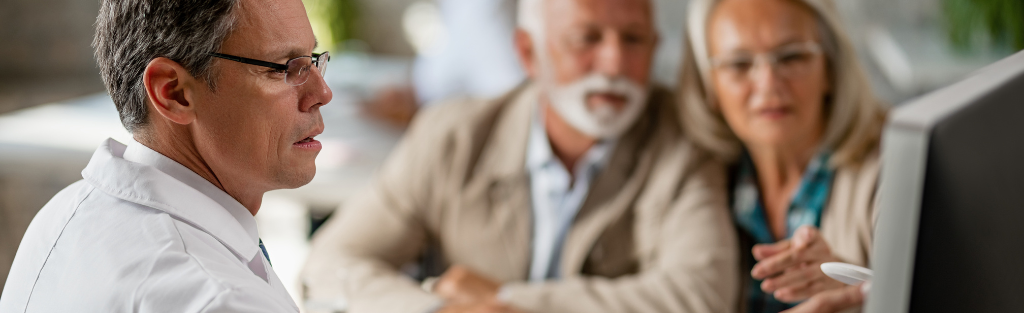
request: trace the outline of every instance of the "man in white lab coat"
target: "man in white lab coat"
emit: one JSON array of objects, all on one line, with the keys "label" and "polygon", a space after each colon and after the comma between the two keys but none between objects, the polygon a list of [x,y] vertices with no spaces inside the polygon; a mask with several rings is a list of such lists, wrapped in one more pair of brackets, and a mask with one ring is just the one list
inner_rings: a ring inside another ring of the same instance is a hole
[{"label": "man in white lab coat", "polygon": [[254,218],[265,191],[299,187],[309,182],[315,173],[314,159],[322,147],[313,138],[324,130],[319,109],[333,97],[322,77],[329,55],[313,53],[316,43],[301,0],[220,0],[198,1],[145,0],[103,0],[94,45],[103,78],[125,126],[135,138],[126,145],[109,139],[95,152],[80,181],[60,192],[35,217],[22,241],[0,301],[0,312],[297,312],[297,307],[272,269],[268,253],[260,241]]}]

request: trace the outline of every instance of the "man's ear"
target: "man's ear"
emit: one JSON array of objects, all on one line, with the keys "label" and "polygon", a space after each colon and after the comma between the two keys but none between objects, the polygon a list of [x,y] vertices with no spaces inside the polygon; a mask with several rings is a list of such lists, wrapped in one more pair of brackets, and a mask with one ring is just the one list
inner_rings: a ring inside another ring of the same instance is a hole
[{"label": "man's ear", "polygon": [[178,63],[166,58],[160,57],[152,60],[147,66],[143,75],[143,80],[148,100],[158,115],[176,124],[187,125],[195,120],[195,108],[189,99],[188,90],[196,80]]},{"label": "man's ear", "polygon": [[521,28],[517,28],[515,32],[515,40],[516,52],[522,64],[528,75],[532,78],[539,78],[539,62],[537,59],[537,53],[538,46],[534,45],[533,39],[530,33]]}]

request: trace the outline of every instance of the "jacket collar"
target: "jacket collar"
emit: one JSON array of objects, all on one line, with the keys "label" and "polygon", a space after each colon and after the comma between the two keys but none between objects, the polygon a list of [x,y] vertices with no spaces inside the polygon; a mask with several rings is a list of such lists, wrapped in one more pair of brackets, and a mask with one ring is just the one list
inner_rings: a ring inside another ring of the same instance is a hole
[{"label": "jacket collar", "polygon": [[[607,165],[592,182],[589,194],[582,205],[566,238],[561,266],[564,275],[576,274],[580,271],[588,253],[606,226],[621,216],[629,209],[644,185],[660,143],[666,141],[678,141],[672,135],[678,136],[679,129],[675,122],[676,117],[671,96],[667,91],[657,88],[652,91],[645,113],[627,133],[617,140]],[[501,229],[511,269],[515,271],[511,278],[525,278],[529,264],[532,221],[528,174],[526,160],[532,114],[538,108],[540,94],[537,86],[529,81],[498,100],[496,119],[485,121],[493,126],[486,135],[475,135],[485,141],[476,170],[487,182],[496,212],[508,224]]]},{"label": "jacket collar", "polygon": [[162,211],[213,236],[232,251],[242,261],[247,262],[258,254],[258,233],[255,220],[249,211],[226,193],[182,165],[134,141],[127,146],[109,138],[97,150],[82,173],[84,179],[101,191],[120,199]]},{"label": "jacket collar", "polygon": [[503,112],[498,114],[489,139],[483,139],[487,142],[481,155],[481,161],[476,169],[483,174],[488,174],[489,177],[498,182],[520,181],[525,180],[527,174],[526,163],[531,122],[535,111],[539,108],[539,88],[534,84],[527,82],[518,88],[496,101],[507,105],[497,107]]},{"label": "jacket collar", "polygon": [[561,266],[564,275],[578,274],[582,269],[588,254],[592,250],[604,231],[614,222],[633,209],[638,197],[645,187],[646,180],[650,176],[655,157],[666,139],[674,115],[669,115],[671,105],[670,100],[661,90],[655,89],[650,97],[645,112],[621,139],[616,146],[608,165],[593,181],[588,195],[577,214],[572,227],[566,235]]},{"label": "jacket collar", "polygon": [[[483,196],[493,208],[491,222],[502,222],[493,229],[501,235],[505,251],[505,268],[497,268],[509,272],[501,278],[512,279],[525,279],[530,263],[531,220],[529,178],[525,165],[528,145],[530,121],[538,100],[539,94],[537,88],[532,84],[526,82],[499,99],[493,101],[489,107],[495,111],[483,114],[487,117],[471,130],[480,130],[486,132],[472,132],[473,142],[481,148],[471,174],[478,174],[480,186],[474,185],[487,191]],[[469,197],[475,194],[464,194]]]},{"label": "jacket collar", "polygon": [[[507,105],[498,107],[501,112],[496,120],[487,122],[494,124],[489,137],[481,140],[488,142],[481,153],[480,162],[476,168],[479,173],[489,177],[498,182],[521,180],[527,175],[526,163],[531,124],[539,107],[540,90],[535,83],[527,81],[518,88],[495,101]],[[608,175],[609,180],[627,177],[631,174],[640,150],[647,147],[658,129],[665,129],[673,117],[662,117],[674,113],[669,107],[673,105],[670,94],[659,88],[655,88],[651,93],[645,112],[629,130],[616,141],[611,152],[608,168],[614,169],[615,175]]]}]

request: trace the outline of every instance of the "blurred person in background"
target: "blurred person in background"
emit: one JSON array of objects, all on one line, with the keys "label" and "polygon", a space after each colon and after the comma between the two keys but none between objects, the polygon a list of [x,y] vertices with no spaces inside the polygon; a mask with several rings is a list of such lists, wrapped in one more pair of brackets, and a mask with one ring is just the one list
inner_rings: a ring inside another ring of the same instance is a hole
[{"label": "blurred person in background", "polygon": [[85,178],[60,192],[36,215],[21,243],[0,302],[0,312],[298,312],[298,308],[275,273],[259,236],[254,215],[259,211],[265,191],[301,187],[313,178],[320,145],[314,138],[324,129],[320,108],[333,97],[322,76],[329,55],[312,53],[317,43],[301,1],[235,0],[203,1],[104,0],[97,20],[94,44],[100,71],[124,124],[134,138],[126,145],[109,138],[100,146],[81,175]]},{"label": "blurred person in background", "polygon": [[417,47],[418,52],[412,72],[412,86],[393,86],[385,88],[368,100],[366,110],[371,116],[403,128],[407,127],[419,108],[457,97],[467,97],[483,99],[497,98],[514,88],[524,80],[525,76],[515,51],[514,42],[516,0],[441,0],[437,2],[440,23],[440,34],[426,47]]},{"label": "blurred person in background", "polygon": [[434,46],[418,55],[413,74],[413,78],[418,103],[426,105],[460,96],[487,99],[497,98],[514,88],[524,79],[525,75],[515,53],[514,41],[516,0],[439,0],[438,4],[443,25],[444,34]]},{"label": "blurred person in background", "polygon": [[[487,100],[463,99],[432,107],[417,117],[409,132],[367,189],[345,205],[315,236],[304,276],[308,297],[343,296],[352,312],[444,311],[637,312],[722,312],[735,310],[739,291],[737,240],[726,207],[724,167],[682,139],[674,97],[648,82],[657,38],[650,1],[624,0],[522,0],[515,48],[531,80],[502,97]],[[420,283],[400,271],[400,267],[416,260],[427,248],[436,248],[446,270],[436,280]]]},{"label": "blurred person in background", "polygon": [[823,262],[843,262],[863,266],[868,265],[875,217],[874,208],[879,170],[879,139],[887,110],[873,96],[852,45],[840,23],[834,3],[828,0],[698,0],[691,2],[687,29],[689,43],[682,78],[682,120],[689,139],[731,165],[731,211],[740,234],[745,280],[742,310],[754,312],[780,312],[819,293],[835,289],[846,290],[843,284],[826,276],[819,267]]}]

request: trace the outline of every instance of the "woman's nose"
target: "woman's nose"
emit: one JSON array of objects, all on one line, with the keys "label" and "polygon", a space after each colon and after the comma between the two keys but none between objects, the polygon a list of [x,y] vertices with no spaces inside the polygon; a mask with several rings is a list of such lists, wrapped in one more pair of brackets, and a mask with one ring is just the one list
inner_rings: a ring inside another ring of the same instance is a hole
[{"label": "woman's nose", "polygon": [[749,74],[753,88],[751,100],[751,105],[755,107],[771,106],[781,102],[783,98],[782,83],[783,78],[772,64],[768,62],[757,62]]},{"label": "woman's nose", "polygon": [[750,79],[756,93],[765,92],[775,91],[782,82],[783,78],[778,68],[770,61],[762,59],[758,59],[749,73]]}]

